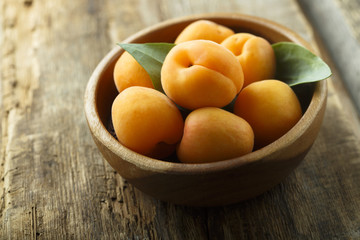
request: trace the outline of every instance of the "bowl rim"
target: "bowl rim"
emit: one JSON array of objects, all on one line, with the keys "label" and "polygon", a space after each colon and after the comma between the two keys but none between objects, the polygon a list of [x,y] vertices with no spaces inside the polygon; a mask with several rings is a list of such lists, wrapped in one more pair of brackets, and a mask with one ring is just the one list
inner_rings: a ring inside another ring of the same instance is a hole
[{"label": "bowl rim", "polygon": [[[278,151],[285,147],[290,145],[300,137],[302,132],[306,130],[314,120],[321,109],[322,105],[326,102],[327,94],[327,81],[323,80],[316,83],[313,96],[307,109],[297,124],[284,135],[272,143],[262,148],[240,157],[209,163],[183,163],[169,162],[148,157],[137,153],[125,147],[110,134],[102,122],[96,107],[96,100],[98,81],[105,69],[109,67],[110,63],[116,60],[123,51],[120,47],[115,47],[109,51],[99,63],[93,72],[87,84],[84,99],[84,104],[86,119],[90,130],[95,138],[99,141],[111,151],[122,159],[144,170],[161,173],[182,174],[198,174],[222,171],[239,167],[246,164],[251,164],[261,160],[266,161],[265,157]],[[201,19],[205,19],[212,20],[221,18],[246,21],[255,24],[259,24],[285,35],[290,39],[313,51],[310,45],[301,37],[296,33],[284,26],[270,20],[254,16],[237,13],[214,13],[210,14],[199,14],[170,19],[146,28],[134,34],[121,42],[129,43],[146,34],[155,30],[165,28],[171,25],[180,23],[184,21],[193,21]]]}]

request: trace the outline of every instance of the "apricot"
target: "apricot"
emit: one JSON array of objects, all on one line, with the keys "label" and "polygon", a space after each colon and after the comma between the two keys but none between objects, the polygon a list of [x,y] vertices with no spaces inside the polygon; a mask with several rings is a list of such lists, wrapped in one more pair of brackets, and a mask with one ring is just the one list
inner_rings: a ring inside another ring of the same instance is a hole
[{"label": "apricot", "polygon": [[203,107],[222,107],[230,103],[240,91],[243,85],[243,74],[241,66],[235,56],[229,50],[217,43],[207,40],[194,40],[181,43],[171,49],[165,59],[161,71],[161,83],[166,95],[176,103],[182,107],[191,110]]},{"label": "apricot", "polygon": [[113,75],[116,88],[120,92],[127,88],[131,86],[141,86],[150,88],[154,88],[151,79],[149,75],[146,71],[135,59],[132,55],[125,51],[119,58],[116,63],[114,68]]},{"label": "apricot", "polygon": [[184,132],[182,139],[177,150],[177,155],[179,160],[184,163],[200,163],[220,161],[241,156],[251,152],[253,148],[254,140],[254,135],[251,126],[243,119],[232,113],[219,108],[209,107],[193,110],[187,117],[185,121]]},{"label": "apricot", "polygon": [[243,89],[238,96],[235,102],[234,109],[235,114],[245,119],[253,128],[255,136],[255,145],[257,149],[267,145],[281,137],[287,132],[298,122],[302,115],[302,111],[301,106],[297,97],[293,90],[285,83],[278,80],[264,80],[252,83]]},{"label": "apricot", "polygon": [[242,67],[244,75],[244,87],[248,85],[253,82],[267,79],[271,79],[275,77],[276,65],[276,61],[275,54],[270,43],[266,39],[247,33],[237,33],[225,39],[221,44],[231,51],[238,59]]},{"label": "apricot", "polygon": [[151,157],[161,159],[170,155],[176,150],[176,145],[181,139],[183,131],[184,122],[181,113],[172,101],[162,93],[154,89],[143,87],[136,86],[127,88],[120,93],[115,99],[112,106],[112,119],[115,132],[119,142],[128,148],[138,153]]},{"label": "apricot", "polygon": [[188,25],[178,36],[175,41],[176,44],[187,41],[200,39],[209,40],[219,43],[221,43],[224,39],[233,34],[234,34],[234,31],[224,26],[208,20],[198,20]]}]

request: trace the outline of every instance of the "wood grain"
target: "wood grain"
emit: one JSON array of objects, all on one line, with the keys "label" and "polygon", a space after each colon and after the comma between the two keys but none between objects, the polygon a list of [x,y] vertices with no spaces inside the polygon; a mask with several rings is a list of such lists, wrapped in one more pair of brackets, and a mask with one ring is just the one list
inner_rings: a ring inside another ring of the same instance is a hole
[{"label": "wood grain", "polygon": [[[343,113],[341,100],[345,93],[330,87],[325,119],[319,137],[303,163],[284,182],[265,194],[252,200],[226,207],[208,208],[190,208],[157,201],[135,189],[118,175],[101,157],[88,131],[83,111],[83,95],[88,78],[100,59],[119,41],[145,27],[169,18],[207,12],[240,12],[268,18],[290,27],[312,43],[316,43],[312,29],[296,2],[291,0],[253,1],[227,1],[203,0],[193,1],[139,0],[135,1],[53,0],[4,0],[0,2],[1,42],[1,95],[0,218],[0,239],[240,239],[360,239],[360,141],[354,133],[351,116]],[[347,64],[346,59],[339,64]]]},{"label": "wood grain", "polygon": [[353,37],[360,43],[360,10],[359,12],[360,5],[360,1],[358,0],[336,0],[335,2],[337,6],[341,9],[341,11],[347,22]]}]

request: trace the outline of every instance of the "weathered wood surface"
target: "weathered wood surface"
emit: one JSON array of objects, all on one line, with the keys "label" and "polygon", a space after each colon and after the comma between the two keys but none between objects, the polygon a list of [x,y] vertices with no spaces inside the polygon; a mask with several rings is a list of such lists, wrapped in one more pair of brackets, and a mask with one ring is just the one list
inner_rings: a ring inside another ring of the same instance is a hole
[{"label": "weathered wood surface", "polygon": [[305,13],[308,17],[317,33],[323,41],[323,45],[328,51],[346,86],[343,90],[348,91],[354,103],[358,113],[356,117],[359,120],[360,112],[360,67],[360,0],[320,0],[316,1],[306,0],[298,0]]},{"label": "weathered wood surface", "polygon": [[88,78],[98,62],[115,44],[140,29],[166,19],[197,13],[212,12],[240,12],[264,17],[281,23],[296,31],[316,47],[317,41],[316,35],[297,2],[290,0],[256,1],[226,1],[204,0],[191,1],[145,0],[102,1],[68,0],[1,0],[0,4],[1,82],[1,102],[0,215],[0,239],[360,239],[360,127],[355,108],[342,83],[342,73],[336,69],[328,49],[320,44],[320,50],[334,69],[334,75],[329,82],[329,96],[325,119],[319,136],[303,163],[282,183],[270,191],[252,200],[230,206],[211,208],[190,208],[157,201],[136,190],[119,176],[102,158],[90,136],[83,113],[83,95]]}]

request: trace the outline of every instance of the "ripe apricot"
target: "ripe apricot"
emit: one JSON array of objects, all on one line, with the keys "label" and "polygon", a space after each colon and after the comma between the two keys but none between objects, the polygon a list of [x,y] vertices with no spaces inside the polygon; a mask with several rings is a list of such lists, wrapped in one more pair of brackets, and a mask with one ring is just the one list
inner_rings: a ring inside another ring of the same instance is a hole
[{"label": "ripe apricot", "polygon": [[301,118],[302,114],[301,106],[297,97],[293,90],[285,83],[277,80],[265,80],[252,83],[243,89],[238,96],[235,102],[234,109],[235,114],[245,119],[253,128],[255,136],[255,146],[259,148],[271,143],[279,138],[291,129],[298,121]]},{"label": "ripe apricot", "polygon": [[239,60],[243,70],[244,76],[244,87],[248,85],[253,82],[261,80],[270,79],[274,78],[276,69],[276,60],[274,52],[270,43],[266,39],[247,33],[237,33],[225,39],[221,44],[231,51]]},{"label": "ripe apricot", "polygon": [[192,40],[202,39],[206,40],[210,40],[215,42],[220,43],[226,38],[231,35],[234,34],[234,31],[224,26],[208,20],[199,20],[190,24],[180,33],[175,41],[176,44],[187,41]]},{"label": "ripe apricot", "polygon": [[146,71],[129,53],[125,51],[120,57],[117,61],[114,68],[113,75],[115,83],[116,89],[120,92],[127,88],[131,86],[141,86],[150,88],[154,88],[151,79],[149,75]]},{"label": "ripe apricot", "polygon": [[202,163],[219,161],[238,157],[251,152],[253,148],[254,140],[254,135],[251,126],[243,119],[232,113],[219,108],[208,107],[194,110],[187,117],[185,121],[184,134],[177,150],[177,155],[180,161],[186,163]]},{"label": "ripe apricot", "polygon": [[207,40],[194,40],[181,43],[172,48],[166,57],[161,70],[161,84],[167,96],[180,106],[191,110],[202,107],[222,107],[230,103],[241,89],[243,85],[243,74],[242,69],[237,59],[229,50],[217,43]]},{"label": "ripe apricot", "polygon": [[169,98],[159,91],[149,88],[134,86],[123,90],[115,99],[112,106],[112,119],[115,132],[120,143],[136,152],[147,156],[161,159],[167,157],[175,151],[176,145],[182,137],[184,121],[180,112],[173,102]]}]

